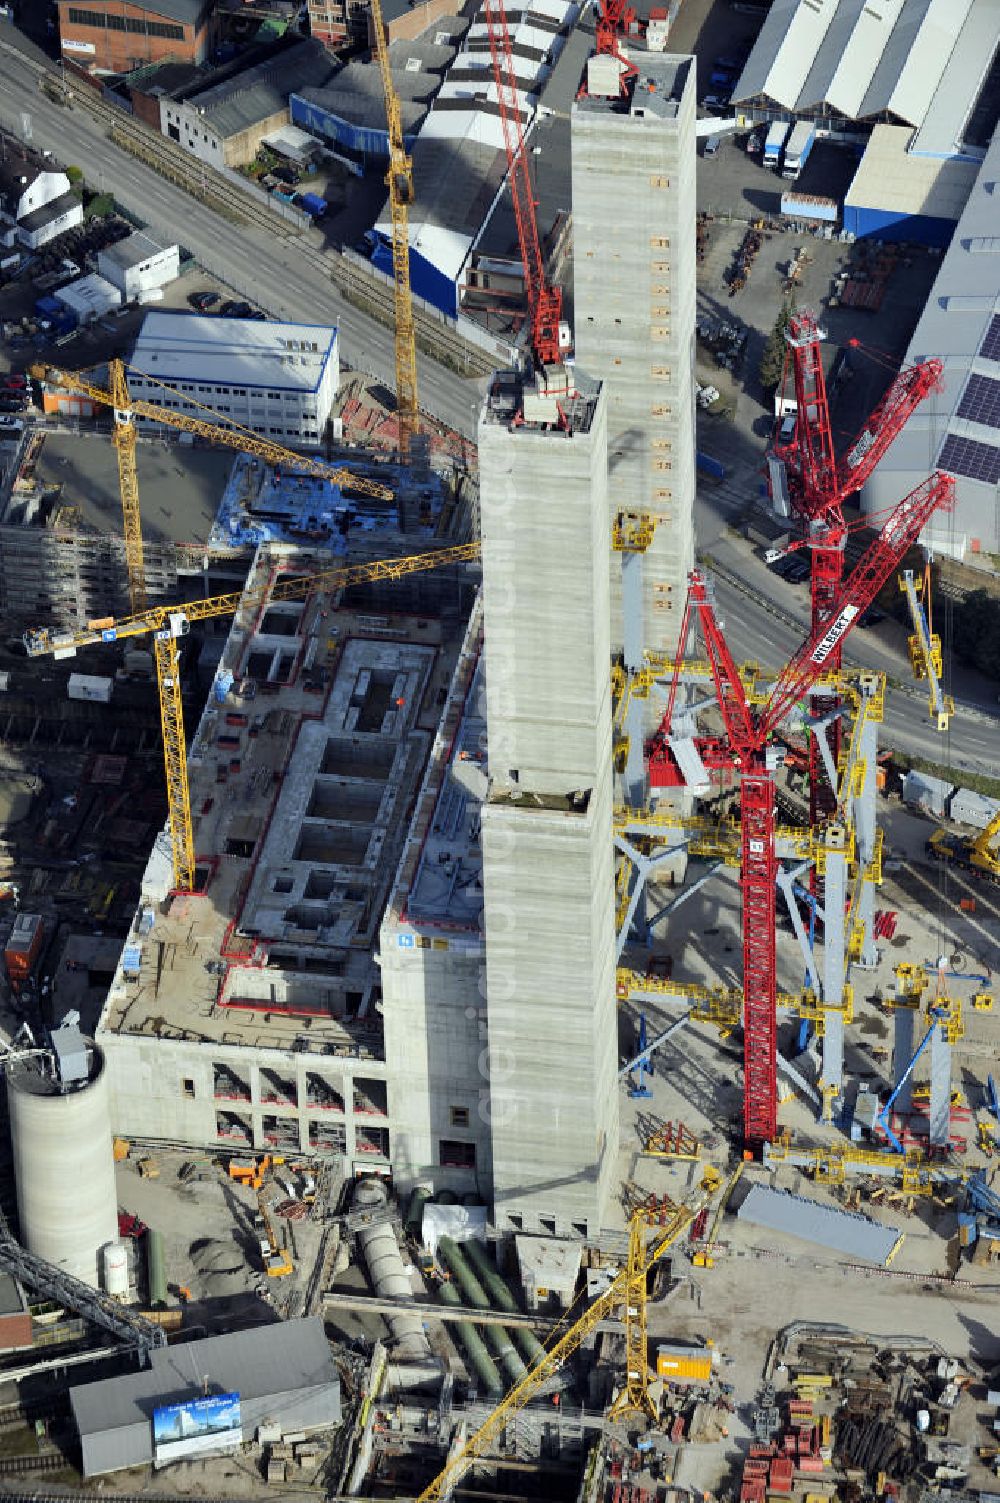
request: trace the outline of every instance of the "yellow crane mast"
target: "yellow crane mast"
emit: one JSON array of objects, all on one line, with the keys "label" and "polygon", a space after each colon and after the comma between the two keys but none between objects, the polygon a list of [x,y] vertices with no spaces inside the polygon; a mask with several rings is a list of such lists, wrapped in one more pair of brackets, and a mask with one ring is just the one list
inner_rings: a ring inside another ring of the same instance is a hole
[{"label": "yellow crane mast", "polygon": [[404,463],[408,461],[412,439],[419,430],[419,414],[417,394],[416,350],[409,257],[409,207],[414,198],[412,162],[405,149],[400,104],[392,77],[385,29],[379,0],[371,0],[371,16],[384,95],[388,130],[389,168],[385,181],[388,189],[392,224],[392,243],[394,282],[395,352],[397,405],[400,455]]},{"label": "yellow crane mast", "polygon": [[71,656],[82,647],[150,634],[154,637],[175,887],[182,892],[195,890],[195,859],[177,645],[177,639],[187,634],[192,622],[234,614],[243,606],[254,607],[272,601],[303,599],[318,587],[333,592],[361,582],[394,581],[413,574],[478,558],[479,543],[471,542],[410,556],[287,576],[258,591],[237,591],[171,606],[157,606],[117,619],[110,617],[90,622],[86,627],[62,633],[41,629],[25,633],[25,645],[30,658],[50,654],[59,658]]},{"label": "yellow crane mast", "polygon": [[123,362],[114,358],[109,363],[109,393],[113,401],[114,441],[117,455],[123,522],[123,528],[130,606],[133,613],[144,609],[147,602],[145,583],[140,507],[136,457],[136,438],[135,425]]},{"label": "yellow crane mast", "polygon": [[[86,372],[76,373],[42,365],[32,367],[32,376],[49,385],[86,396],[93,401],[115,408],[116,432],[119,425],[119,412],[131,414],[131,420],[145,418],[183,432],[191,433],[224,447],[251,454],[270,464],[293,468],[296,472],[323,478],[380,499],[391,500],[393,493],[389,488],[341,466],[331,465],[320,459],[295,452],[225,418],[216,423],[141,399],[129,397],[122,368],[122,386],[116,390],[105,388],[86,379]],[[159,382],[165,392],[172,393],[184,404],[199,406],[208,414],[213,410],[166,384]],[[136,518],[138,514],[138,497],[136,492]],[[123,511],[126,504],[123,487]],[[126,538],[129,522],[126,516]]]},{"label": "yellow crane mast", "polygon": [[[701,1202],[692,1207],[678,1206],[649,1249],[642,1245],[642,1212],[631,1223],[628,1263],[604,1291],[554,1345],[542,1354],[479,1428],[451,1458],[441,1472],[419,1496],[416,1503],[444,1503],[471,1463],[482,1457],[510,1421],[534,1397],[545,1382],[556,1373],[593,1330],[623,1304],[634,1331],[639,1321],[645,1331],[646,1276],[655,1264],[680,1237],[699,1211]],[[641,1355],[642,1383],[645,1395],[638,1405],[641,1410],[650,1404],[645,1349]],[[639,1368],[639,1351],[630,1332],[630,1362]],[[638,1391],[630,1370],[628,1377],[633,1394]]]}]

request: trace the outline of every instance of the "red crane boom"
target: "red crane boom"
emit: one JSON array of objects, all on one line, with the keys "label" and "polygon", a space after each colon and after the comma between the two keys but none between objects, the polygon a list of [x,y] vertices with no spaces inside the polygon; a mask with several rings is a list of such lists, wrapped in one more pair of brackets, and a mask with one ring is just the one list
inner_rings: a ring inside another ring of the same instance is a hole
[{"label": "red crane boom", "polygon": [[[768,742],[783,720],[838,655],[844,641],[935,511],[951,509],[955,485],[951,476],[937,472],[897,504],[881,532],[835,596],[830,612],[818,622],[779,676],[765,705],[755,714],[750,705],[709,596],[705,577],[697,570],[690,575],[689,595],[668,703],[668,716],[673,714],[692,610],[698,615],[725,730],[724,755],[717,738],[695,739],[705,765],[716,769],[726,764],[740,772],[744,989],[744,1138],[754,1148],[773,1139],[776,1131],[776,986],[774,784],[767,753]],[[669,749],[669,723],[665,718],[647,750],[651,786],[679,786],[685,780]]]},{"label": "red crane boom", "polygon": [[536,204],[530,177],[528,153],[524,137],[510,34],[503,0],[484,0],[483,12],[486,23],[493,71],[508,163],[510,184],[524,275],[530,322],[530,342],[535,359],[540,366],[562,363],[559,332],[562,310],[562,291],[546,279],[535,214]]},{"label": "red crane boom", "polygon": [[[786,333],[786,354],[783,386],[787,386],[790,368],[796,397],[796,426],[791,442],[772,451],[785,465],[790,501],[805,526],[810,527],[812,622],[814,626],[827,617],[841,582],[846,534],[841,507],[848,497],[863,486],[918,405],[940,384],[943,363],[935,358],[900,371],[843,458],[838,461],[834,448],[821,352],[823,333],[811,312],[792,314]],[[814,737],[810,741],[810,815],[814,823],[828,815],[834,804],[834,791],[827,786]],[[828,695],[814,703],[814,712],[821,716],[836,707],[836,696]],[[839,722],[832,725],[834,758],[839,752]],[[830,669],[840,668],[839,648],[830,660]]]}]

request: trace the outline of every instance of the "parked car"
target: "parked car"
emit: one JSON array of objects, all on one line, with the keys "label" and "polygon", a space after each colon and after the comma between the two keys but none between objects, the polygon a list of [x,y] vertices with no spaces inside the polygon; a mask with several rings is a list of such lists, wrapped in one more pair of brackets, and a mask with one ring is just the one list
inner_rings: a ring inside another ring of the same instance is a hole
[{"label": "parked car", "polygon": [[717,135],[712,135],[707,138],[705,142],[703,155],[706,157],[713,157],[719,152],[721,145],[721,137]]},{"label": "parked car", "polygon": [[4,377],[2,385],[6,390],[13,391],[23,391],[27,389],[27,379],[23,374],[11,372]]},{"label": "parked car", "polygon": [[790,561],[789,567],[784,576],[787,581],[793,584],[803,583],[810,575],[810,565],[808,560],[799,556],[795,556]]},{"label": "parked car", "polygon": [[245,319],[251,317],[254,311],[249,303],[242,301],[230,301],[224,303],[220,311],[222,318],[238,318]]},{"label": "parked car", "polygon": [[219,301],[219,294],[211,291],[203,291],[190,294],[188,300],[190,305],[198,311],[204,312],[215,306]]},{"label": "parked car", "polygon": [[729,94],[714,93],[705,96],[701,103],[701,109],[710,114],[724,114],[729,106]]},{"label": "parked car", "polygon": [[719,55],[713,61],[713,66],[715,69],[728,71],[732,73],[738,73],[744,66],[745,59],[735,55]]},{"label": "parked car", "polygon": [[266,313],[258,309],[251,309],[249,313],[245,316],[252,321],[266,321],[267,317]]}]

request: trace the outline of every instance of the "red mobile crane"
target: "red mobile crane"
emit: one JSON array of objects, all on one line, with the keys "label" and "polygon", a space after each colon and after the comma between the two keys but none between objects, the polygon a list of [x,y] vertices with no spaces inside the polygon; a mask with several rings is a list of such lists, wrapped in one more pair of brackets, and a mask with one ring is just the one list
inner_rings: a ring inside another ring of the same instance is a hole
[{"label": "red mobile crane", "polygon": [[[849,496],[861,489],[919,404],[940,385],[944,364],[936,358],[899,371],[860,433],[839,461],[835,454],[821,353],[822,332],[813,314],[805,310],[791,315],[787,331],[782,392],[793,384],[796,403],[796,424],[791,442],[773,447],[772,455],[784,463],[790,501],[806,534],[803,540],[811,549],[812,626],[827,616],[841,584],[846,533],[842,508]],[[832,812],[834,792],[825,787],[815,736],[810,738],[810,785],[811,817],[814,823]],[[826,714],[836,706],[836,696],[825,696],[813,704],[816,714]],[[828,665],[832,670],[840,667],[839,648]],[[832,732],[836,757],[837,727]]]},{"label": "red mobile crane", "polygon": [[559,334],[562,309],[562,290],[548,280],[540,245],[535,211],[536,203],[531,182],[528,157],[518,100],[518,86],[504,0],[484,0],[484,11],[509,171],[509,177],[523,267],[530,322],[530,343],[535,360],[540,367],[563,363]]},{"label": "red mobile crane", "polygon": [[670,746],[669,737],[681,670],[694,615],[698,617],[725,731],[724,738],[694,738],[697,749],[708,770],[737,770],[741,780],[741,864],[744,982],[744,1137],[748,1146],[756,1149],[776,1135],[776,983],[775,886],[776,882],[774,756],[768,745],[784,718],[839,655],[844,640],[917,538],[933,511],[953,505],[954,479],[937,472],[897,504],[883,528],[779,676],[765,705],[755,713],[748,700],[712,604],[704,576],[697,569],[691,575],[666,713],[647,750],[651,787],[683,786],[684,778]]}]

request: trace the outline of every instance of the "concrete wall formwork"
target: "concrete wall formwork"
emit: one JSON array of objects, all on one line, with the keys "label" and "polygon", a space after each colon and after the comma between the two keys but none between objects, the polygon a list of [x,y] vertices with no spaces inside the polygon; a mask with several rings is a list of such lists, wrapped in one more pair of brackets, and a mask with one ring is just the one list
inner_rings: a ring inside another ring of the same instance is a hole
[{"label": "concrete wall formwork", "polygon": [[[572,108],[572,143],[575,345],[580,364],[608,387],[609,524],[621,510],[645,512],[659,518],[654,540],[645,557],[644,646],[668,652],[674,648],[694,556],[696,263],[695,258],[696,81],[693,57],[636,53],[640,72],[630,104],[584,96]],[[612,650],[623,649],[618,555],[612,562]]]},{"label": "concrete wall formwork", "polygon": [[7,1073],[7,1091],[21,1239],[28,1250],[96,1288],[100,1285],[100,1250],[117,1237],[117,1197],[114,1172],[108,1076],[100,1050],[92,1054],[92,1078],[79,1088],[61,1093],[33,1070],[15,1067]]}]

